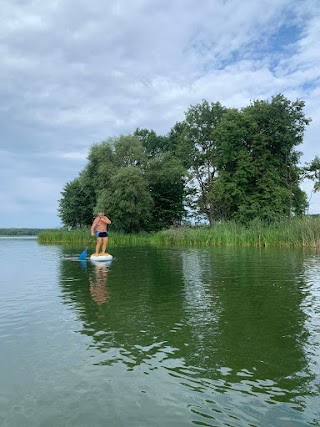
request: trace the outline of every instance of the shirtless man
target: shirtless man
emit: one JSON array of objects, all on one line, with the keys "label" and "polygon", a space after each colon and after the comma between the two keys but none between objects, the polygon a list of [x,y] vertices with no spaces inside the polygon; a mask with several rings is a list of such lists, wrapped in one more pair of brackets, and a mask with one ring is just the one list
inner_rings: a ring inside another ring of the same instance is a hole
[{"label": "shirtless man", "polygon": [[108,242],[108,238],[107,227],[108,224],[111,224],[111,222],[105,215],[104,217],[104,212],[100,211],[102,212],[98,212],[98,215],[94,220],[91,227],[91,236],[95,236],[94,235],[96,231],[97,236],[97,240],[96,249],[95,255],[98,255],[101,244],[103,241],[102,250],[102,255],[105,255]]}]

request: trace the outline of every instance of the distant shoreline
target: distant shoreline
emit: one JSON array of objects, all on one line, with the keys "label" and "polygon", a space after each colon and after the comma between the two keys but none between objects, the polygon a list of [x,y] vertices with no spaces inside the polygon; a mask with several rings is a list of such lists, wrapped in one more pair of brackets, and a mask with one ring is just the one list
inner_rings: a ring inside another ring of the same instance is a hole
[{"label": "distant shoreline", "polygon": [[36,240],[38,239],[38,235],[0,235],[0,240],[19,240],[17,239],[24,240]]},{"label": "distant shoreline", "polygon": [[24,237],[31,236],[38,236],[40,233],[48,231],[52,231],[55,229],[43,228],[29,228],[23,227],[25,228],[0,228],[0,237],[13,237],[26,236]]}]

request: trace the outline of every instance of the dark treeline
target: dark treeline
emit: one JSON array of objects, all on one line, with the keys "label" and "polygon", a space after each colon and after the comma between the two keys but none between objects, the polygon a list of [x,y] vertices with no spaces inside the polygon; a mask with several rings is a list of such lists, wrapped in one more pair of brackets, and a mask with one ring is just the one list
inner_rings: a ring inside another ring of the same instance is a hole
[{"label": "dark treeline", "polygon": [[29,228],[0,228],[0,236],[34,236],[38,235],[42,232],[46,231],[45,229]]},{"label": "dark treeline", "polygon": [[109,139],[91,147],[86,166],[75,179],[64,186],[59,204],[59,215],[64,225],[73,228],[91,225],[93,213],[104,209],[112,221],[114,229],[128,232],[155,231],[177,225],[191,217],[194,222],[206,220],[210,225],[215,221],[230,220],[245,223],[255,220],[270,222],[283,218],[305,214],[308,206],[306,193],[300,189],[300,182],[306,178],[314,180],[314,191],[319,191],[320,158],[316,157],[310,164],[299,166],[301,154],[296,148],[302,143],[305,129],[310,122],[303,112],[304,102],[300,100],[292,102],[280,94],[267,101],[258,99],[243,109],[229,109],[218,103],[203,102],[189,108],[183,121],[176,123],[166,135],[157,135],[155,131],[146,129],[137,129],[133,134]]}]

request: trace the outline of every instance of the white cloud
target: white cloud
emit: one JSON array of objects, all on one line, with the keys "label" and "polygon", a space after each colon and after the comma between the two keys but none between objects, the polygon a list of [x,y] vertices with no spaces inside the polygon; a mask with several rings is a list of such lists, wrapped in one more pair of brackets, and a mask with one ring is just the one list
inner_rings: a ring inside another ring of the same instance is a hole
[{"label": "white cloud", "polygon": [[[320,131],[319,112],[320,14],[318,0],[248,0],[176,1],[120,0],[112,2],[78,0],[46,2],[40,0],[12,1],[0,1],[0,123],[2,131],[1,147],[6,148],[6,155],[0,152],[0,177],[12,180],[10,193],[1,193],[13,210],[22,193],[14,189],[22,183],[19,177],[38,189],[39,198],[35,199],[27,192],[29,203],[48,205],[50,210],[56,204],[55,200],[64,183],[81,171],[91,144],[121,133],[131,132],[137,127],[146,127],[166,134],[177,120],[182,120],[189,106],[203,100],[218,101],[229,107],[243,107],[253,99],[264,99],[281,92],[291,99],[301,98],[306,101],[306,114],[312,116],[313,120],[306,133],[305,142],[301,149],[304,153],[303,160],[309,160],[319,152],[316,138]],[[291,29],[292,35],[281,41],[276,35],[284,26]],[[15,171],[13,175],[10,171],[10,165]],[[279,46],[273,46],[278,40]]]}]

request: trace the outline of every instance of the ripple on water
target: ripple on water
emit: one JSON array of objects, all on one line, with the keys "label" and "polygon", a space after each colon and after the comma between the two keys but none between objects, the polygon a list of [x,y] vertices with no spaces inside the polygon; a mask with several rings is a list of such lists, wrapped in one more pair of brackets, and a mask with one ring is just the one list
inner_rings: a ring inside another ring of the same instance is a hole
[{"label": "ripple on water", "polygon": [[2,259],[4,300],[0,314],[0,332],[1,344],[0,425],[13,427],[25,425],[85,425],[104,425],[108,419],[111,426],[199,425],[214,426],[306,426],[319,412],[319,282],[320,272],[316,261],[305,262],[303,276],[295,261],[289,269],[278,253],[263,266],[259,266],[260,253],[251,261],[237,252],[230,261],[220,250],[211,257],[210,251],[170,251],[156,252],[153,259],[147,250],[138,253],[130,265],[130,252],[118,257],[105,279],[104,288],[109,293],[103,304],[98,304],[90,290],[89,280],[96,271],[89,265],[81,266],[74,254],[64,255],[60,249],[37,248],[35,244],[18,267],[6,254]]}]

